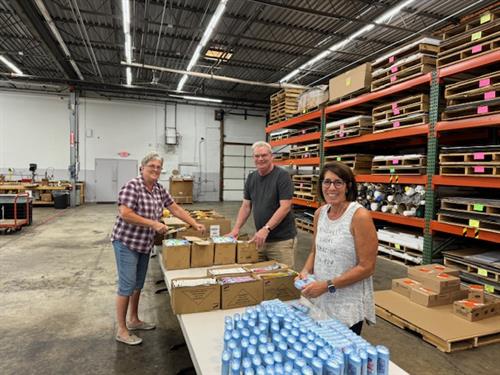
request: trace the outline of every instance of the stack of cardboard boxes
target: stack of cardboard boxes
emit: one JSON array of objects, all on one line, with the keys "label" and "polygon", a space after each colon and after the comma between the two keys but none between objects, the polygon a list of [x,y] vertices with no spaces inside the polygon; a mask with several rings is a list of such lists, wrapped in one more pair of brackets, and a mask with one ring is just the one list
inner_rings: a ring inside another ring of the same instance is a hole
[{"label": "stack of cardboard boxes", "polygon": [[463,318],[472,322],[495,316],[500,313],[500,300],[494,297],[485,295],[484,292],[484,286],[480,285],[470,285],[467,299],[454,302],[454,313]]},{"label": "stack of cardboard boxes", "polygon": [[194,278],[177,278],[172,280],[171,297],[172,308],[175,314],[193,313],[221,309],[229,309],[254,305],[258,304],[264,300],[276,299],[287,300],[300,298],[300,291],[295,288],[293,282],[297,273],[283,264],[273,261],[269,261],[247,265],[241,265],[235,264],[209,268],[206,277]]}]

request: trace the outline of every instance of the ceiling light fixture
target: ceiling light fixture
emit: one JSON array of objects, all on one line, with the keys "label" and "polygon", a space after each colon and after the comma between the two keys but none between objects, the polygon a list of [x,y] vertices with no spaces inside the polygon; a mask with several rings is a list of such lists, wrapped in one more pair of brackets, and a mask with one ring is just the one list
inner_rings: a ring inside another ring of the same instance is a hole
[{"label": "ceiling light fixture", "polygon": [[350,42],[373,29],[375,25],[379,25],[386,21],[390,20],[394,16],[400,12],[404,8],[416,0],[407,0],[390,9],[374,20],[374,24],[369,24],[352,34],[342,41],[338,42],[319,54],[288,74],[279,81],[281,83],[287,82],[302,71],[310,67],[319,61],[330,55],[333,52],[345,47]]},{"label": "ceiling light fixture", "polygon": [[180,95],[176,95],[172,94],[171,97],[180,98],[187,100],[191,100],[209,102],[222,103],[222,100],[220,99],[210,98],[202,97],[190,96]]},{"label": "ceiling light fixture", "polygon": [[17,75],[22,76],[24,75],[22,71],[12,62],[5,57],[1,55],[0,56],[0,61],[4,64],[10,69]]},{"label": "ceiling light fixture", "polygon": [[[132,47],[130,31],[130,7],[129,0],[122,0],[122,10],[123,30],[125,39],[124,44],[124,48],[125,60],[128,64],[132,62]],[[132,81],[132,75],[131,68],[127,66],[126,71],[126,85],[131,87]]]},{"label": "ceiling light fixture", "polygon": [[[203,49],[210,38],[217,24],[225,10],[226,4],[228,0],[221,0],[218,5],[205,31],[190,60],[186,69],[187,71],[191,71],[199,59],[200,56]],[[181,79],[178,84],[176,91],[182,91],[184,85],[188,79],[188,75],[183,75]]]}]

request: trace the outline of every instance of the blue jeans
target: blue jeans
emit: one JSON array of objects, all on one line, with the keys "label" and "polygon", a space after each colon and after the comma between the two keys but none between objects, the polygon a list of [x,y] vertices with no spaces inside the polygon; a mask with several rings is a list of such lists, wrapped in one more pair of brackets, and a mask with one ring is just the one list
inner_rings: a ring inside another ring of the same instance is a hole
[{"label": "blue jeans", "polygon": [[121,296],[131,296],[136,289],[140,290],[143,288],[146,276],[150,256],[149,253],[140,253],[130,249],[119,241],[116,240],[112,242],[114,249],[117,267],[118,277],[118,288],[117,293]]}]

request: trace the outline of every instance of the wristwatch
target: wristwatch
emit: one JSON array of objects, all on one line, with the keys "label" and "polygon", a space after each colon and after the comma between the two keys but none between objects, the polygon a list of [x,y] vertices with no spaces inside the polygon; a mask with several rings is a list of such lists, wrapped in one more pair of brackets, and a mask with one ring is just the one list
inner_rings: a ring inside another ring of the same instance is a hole
[{"label": "wristwatch", "polygon": [[270,226],[266,224],[266,225],[263,226],[263,228],[267,229],[268,232],[271,232],[271,227]]},{"label": "wristwatch", "polygon": [[332,294],[336,292],[336,288],[332,281],[333,280],[327,280],[327,286],[329,293],[333,293]]}]

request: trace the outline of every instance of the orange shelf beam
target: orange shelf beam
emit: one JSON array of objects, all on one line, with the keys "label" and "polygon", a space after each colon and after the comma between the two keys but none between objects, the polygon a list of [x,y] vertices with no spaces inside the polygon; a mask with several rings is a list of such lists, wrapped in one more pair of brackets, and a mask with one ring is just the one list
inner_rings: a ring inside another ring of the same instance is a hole
[{"label": "orange shelf beam", "polygon": [[320,161],[320,157],[313,157],[315,158],[311,158],[291,159],[274,161],[274,164],[279,165],[286,166],[290,165],[291,166],[296,165],[315,166],[315,165],[319,166]]},{"label": "orange shelf beam", "polygon": [[409,184],[418,184],[425,185],[427,181],[426,175],[408,176],[410,175],[356,175],[355,177],[357,182],[364,183],[362,182],[381,183],[388,183]]},{"label": "orange shelf beam", "polygon": [[417,135],[424,135],[428,133],[428,124],[423,124],[425,125],[421,125],[398,129],[391,130],[377,133],[366,134],[358,137],[354,137],[346,139],[341,140],[327,141],[323,144],[325,148],[337,147],[346,145],[364,143],[370,142],[387,140],[396,138],[409,137]]},{"label": "orange shelf beam", "polygon": [[441,78],[449,76],[469,70],[500,61],[500,51],[496,51],[468,60],[459,62],[455,64],[439,69],[438,70],[438,74]]},{"label": "orange shelf beam", "polygon": [[376,211],[370,211],[372,218],[398,224],[421,228],[423,229],[425,226],[425,222],[423,218],[407,217],[406,216],[389,214]]},{"label": "orange shelf beam", "polygon": [[500,189],[500,178],[492,177],[469,177],[447,176],[443,176],[437,175],[433,177],[433,185],[437,186],[441,185],[448,186],[479,187],[488,188],[495,188]]},{"label": "orange shelf beam", "polygon": [[278,129],[289,127],[293,125],[307,125],[306,122],[311,121],[318,120],[318,124],[320,123],[321,115],[321,110],[318,110],[302,115],[297,116],[283,121],[266,127],[265,132],[269,133]]},{"label": "orange shelf beam", "polygon": [[319,202],[315,201],[310,201],[298,198],[292,198],[292,204],[308,207],[314,208],[318,208],[320,206]]},{"label": "orange shelf beam", "polygon": [[335,112],[371,101],[377,99],[406,90],[419,85],[431,82],[431,73],[428,73],[421,76],[415,78],[389,87],[378,91],[365,94],[345,101],[337,104],[334,104],[325,108],[325,113],[327,114]]},{"label": "orange shelf beam", "polygon": [[[431,230],[441,232],[452,234],[459,236],[464,236],[464,230],[466,228],[465,237],[474,238],[491,242],[500,243],[500,233],[496,233],[470,227],[463,226],[444,223],[433,220],[431,223]],[[476,233],[478,234],[476,238]]]},{"label": "orange shelf beam", "polygon": [[301,143],[315,140],[319,141],[321,133],[319,132],[315,132],[313,133],[309,133],[302,135],[283,139],[269,142],[272,147],[283,145]]},{"label": "orange shelf beam", "polygon": [[494,114],[496,115],[482,116],[465,119],[450,121],[441,121],[437,123],[435,128],[437,132],[449,131],[479,127],[491,126],[500,125],[500,114]]}]

